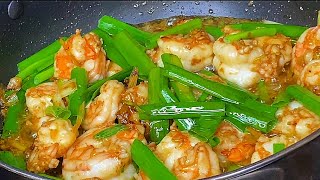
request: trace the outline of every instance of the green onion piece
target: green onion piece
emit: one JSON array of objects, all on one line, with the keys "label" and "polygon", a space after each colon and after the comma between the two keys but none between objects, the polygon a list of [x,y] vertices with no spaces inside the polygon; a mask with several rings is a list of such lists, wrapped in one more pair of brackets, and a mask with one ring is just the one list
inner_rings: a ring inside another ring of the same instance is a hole
[{"label": "green onion piece", "polygon": [[76,67],[77,68],[73,68],[71,72],[71,79],[75,79],[76,81],[77,86],[77,90],[69,96],[69,104],[68,109],[69,109],[71,113],[71,117],[70,119],[73,125],[76,123],[76,117],[78,116],[79,112],[79,108],[84,101],[85,101],[87,88],[88,84],[88,79],[86,71],[84,68]]},{"label": "green onion piece", "polygon": [[241,122],[258,130],[259,130],[264,133],[267,133],[271,131],[277,121],[274,114],[269,114],[261,111],[257,111],[253,105],[252,109],[241,105],[236,105],[228,103],[227,105],[226,103],[226,116],[233,118]]},{"label": "green onion piece", "polygon": [[265,103],[269,104],[271,103],[271,99],[269,95],[267,87],[264,80],[260,80],[258,84],[258,88],[259,98]]},{"label": "green onion piece", "polygon": [[139,106],[139,115],[140,119],[154,120],[169,119],[173,119],[194,118],[198,118],[201,116],[224,116],[225,114],[225,103],[221,102],[178,102],[174,103],[163,103],[151,104]]},{"label": "green onion piece", "polygon": [[65,108],[57,106],[51,106],[47,107],[45,111],[46,115],[52,116],[54,117],[63,119],[67,120],[71,115],[71,111]]},{"label": "green onion piece", "polygon": [[277,96],[272,104],[272,106],[277,107],[282,107],[290,103],[291,99],[290,95],[284,90],[285,91],[281,91]]},{"label": "green onion piece", "polygon": [[247,99],[251,99],[252,97],[246,93],[230,86],[226,85],[206,79],[198,75],[178,67],[174,65],[168,64],[167,64],[164,70],[164,75],[175,80],[180,82],[186,85],[194,87],[199,89],[218,98],[223,100],[224,101],[233,103],[238,104],[241,102],[245,102]]},{"label": "green onion piece", "polygon": [[205,92],[202,92],[198,99],[197,100],[198,102],[202,102],[206,101],[209,96],[209,94]]},{"label": "green onion piece", "polygon": [[306,30],[307,30],[307,27],[291,25],[274,24],[256,23],[242,23],[240,24],[234,24],[230,25],[232,28],[243,31],[249,31],[261,28],[274,28],[276,29],[276,33],[280,33],[291,38],[295,39],[299,38],[302,33]]},{"label": "green onion piece", "polygon": [[1,138],[7,138],[19,132],[19,119],[24,112],[25,108],[25,91],[21,90],[17,92],[18,101],[16,104],[9,107],[7,114],[4,120],[4,124],[3,126]]},{"label": "green onion piece", "polygon": [[148,75],[151,69],[155,67],[156,67],[152,60],[151,60],[145,52],[141,50],[140,45],[125,31],[121,31],[121,32],[115,35],[114,38],[114,44],[117,49],[131,66],[136,67],[138,67],[139,73],[142,75]]},{"label": "green onion piece", "polygon": [[320,24],[320,10],[318,10],[317,23],[318,27]]},{"label": "green onion piece", "polygon": [[223,119],[223,117],[217,117],[205,116],[201,116],[199,119],[195,120],[195,123],[190,130],[191,131],[197,134],[206,138],[210,138],[213,137],[214,134],[218,128]]},{"label": "green onion piece", "polygon": [[[161,101],[160,97],[161,93],[161,86],[159,82],[161,82],[161,73],[160,68],[156,67],[151,70],[149,75],[148,84],[148,96],[149,104],[160,103]],[[161,121],[154,121],[150,123],[150,139],[157,144],[168,134],[169,130],[169,121],[165,121],[159,120]]]},{"label": "green onion piece", "polygon": [[205,31],[208,33],[216,39],[217,39],[222,36],[224,35],[224,34],[220,28],[219,27],[211,26],[205,26]]},{"label": "green onion piece", "polygon": [[98,27],[102,30],[106,32],[111,36],[115,35],[119,33],[124,30],[128,31],[129,34],[137,41],[142,44],[146,44],[144,43],[147,42],[151,36],[151,34],[147,32],[140,30],[137,28],[133,26],[118,20],[113,18],[110,16],[103,16],[98,22]]},{"label": "green onion piece", "polygon": [[149,49],[155,48],[157,45],[157,40],[163,36],[166,36],[176,34],[187,34],[191,32],[193,30],[202,28],[202,20],[198,18],[196,18],[187,22],[170,28],[158,33],[152,35],[148,42],[147,41],[146,47]]},{"label": "green onion piece", "polygon": [[242,167],[241,166],[236,164],[233,164],[229,166],[227,170],[227,172],[233,171],[238,169]]},{"label": "green onion piece", "polygon": [[129,69],[130,67],[130,66],[125,59],[117,49],[115,48],[113,40],[107,33],[98,28],[92,31],[93,32],[99,36],[103,41],[103,47],[106,52],[107,55],[110,60],[111,60],[124,69]]},{"label": "green onion piece", "polygon": [[152,152],[149,148],[140,141],[136,139],[135,139],[132,145],[131,152],[133,161],[139,166],[139,167],[150,179],[155,180],[175,180],[177,179],[164,165]]},{"label": "green onion piece", "polygon": [[[30,66],[34,63],[51,55],[56,53],[60,48],[61,47],[60,40],[57,40],[51,44],[43,49],[39,51],[36,52],[36,53],[22,61],[17,64],[19,72]],[[64,37],[61,39],[65,40],[66,38]]]},{"label": "green onion piece", "polygon": [[305,107],[319,116],[320,116],[320,97],[312,93],[312,92],[305,88],[298,85],[289,85],[286,90],[289,95],[304,105]]},{"label": "green onion piece", "polygon": [[241,121],[239,121],[236,119],[232,117],[227,117],[229,116],[225,117],[225,120],[230,123],[234,126],[240,131],[244,133],[245,131],[246,133],[246,127],[247,129],[248,125]]},{"label": "green onion piece", "polygon": [[285,149],[285,144],[283,143],[274,143],[273,146],[273,152],[274,154],[279,152]]},{"label": "green onion piece", "polygon": [[242,32],[235,34],[228,35],[224,37],[224,41],[227,43],[231,43],[235,41],[238,41],[242,39],[249,39],[257,37],[266,36],[274,36],[276,33],[277,32],[275,28],[260,28],[262,29],[257,29],[249,31]]},{"label": "green onion piece", "polygon": [[99,139],[105,139],[110,137],[116,134],[121,131],[126,130],[129,128],[125,125],[119,124],[117,124],[111,127],[109,127],[101,131],[94,136],[94,138]]},{"label": "green onion piece", "polygon": [[62,178],[60,178],[52,176],[45,174],[41,173],[37,175],[50,179],[55,180],[62,180]]},{"label": "green onion piece", "polygon": [[4,162],[4,163],[17,168],[19,169],[26,170],[26,163],[23,157],[24,156],[17,156],[12,153],[13,152],[7,151],[0,151],[0,161]]},{"label": "green onion piece", "polygon": [[160,86],[161,88],[161,94],[160,99],[161,97],[162,102],[168,102],[166,103],[174,102],[178,102],[178,100],[171,90],[169,88],[168,78],[163,76],[161,72]]},{"label": "green onion piece", "polygon": [[38,74],[34,77],[34,84],[37,85],[51,78],[54,74],[54,67],[52,66],[48,68]]},{"label": "green onion piece", "polygon": [[48,67],[54,63],[54,55],[52,54],[32,64],[21,71],[16,75],[18,77],[22,79],[24,79],[30,75],[34,73],[38,72],[38,68],[40,71]]},{"label": "green onion piece", "polygon": [[37,74],[38,73],[35,73],[31,75],[26,78],[22,81],[22,89],[25,91],[30,88],[33,87],[37,86],[36,85],[34,82],[34,79]]},{"label": "green onion piece", "polygon": [[189,131],[189,134],[195,137],[201,141],[207,143],[212,147],[214,147],[218,145],[220,143],[220,139],[217,137],[213,137],[207,138],[193,132],[194,131]]},{"label": "green onion piece", "polygon": [[98,95],[99,94],[94,92],[98,91],[99,92],[100,87],[107,81],[111,80],[115,80],[122,81],[131,74],[133,68],[132,67],[129,69],[125,69],[109,77],[99,80],[92,84],[90,85],[92,86],[88,87],[85,94],[87,95],[86,98],[86,103],[88,103]]}]

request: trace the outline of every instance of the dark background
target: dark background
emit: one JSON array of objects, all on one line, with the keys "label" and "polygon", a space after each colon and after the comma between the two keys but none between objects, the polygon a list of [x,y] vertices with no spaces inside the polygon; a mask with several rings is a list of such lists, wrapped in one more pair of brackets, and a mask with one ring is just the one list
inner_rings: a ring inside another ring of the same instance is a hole
[{"label": "dark background", "polygon": [[[203,15],[222,16],[255,19],[265,19],[286,24],[291,24],[312,26],[316,26],[317,14],[316,10],[320,9],[320,2],[314,1],[221,1],[157,1],[153,2],[143,1],[122,1],[84,2],[65,2],[61,1],[55,2],[22,2],[23,8],[22,14],[16,19],[11,19],[8,15],[8,6],[11,1],[1,1],[0,6],[0,82],[6,84],[10,77],[14,76],[17,72],[16,65],[17,63],[52,42],[60,36],[68,36],[78,28],[86,32],[96,27],[98,19],[104,15],[110,15],[116,18],[129,23],[139,23],[155,19],[164,18],[179,15]],[[320,137],[273,164],[239,179],[320,179]],[[0,169],[0,179],[23,179],[3,169]],[[10,10],[10,15],[16,14],[14,3]]]}]

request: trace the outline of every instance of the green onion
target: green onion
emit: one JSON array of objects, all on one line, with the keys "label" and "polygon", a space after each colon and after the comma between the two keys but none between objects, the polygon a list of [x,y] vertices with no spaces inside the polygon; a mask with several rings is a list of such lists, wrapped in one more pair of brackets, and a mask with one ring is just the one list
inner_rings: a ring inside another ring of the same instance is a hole
[{"label": "green onion", "polygon": [[54,55],[52,54],[34,63],[27,67],[23,70],[19,72],[16,76],[22,78],[20,79],[25,79],[27,77],[32,74],[40,71],[48,67],[54,63]]},{"label": "green onion", "polygon": [[105,139],[117,134],[119,132],[125,130],[129,129],[128,128],[126,125],[118,124],[115,125],[111,127],[109,127],[101,131],[94,136],[94,138],[99,139]]},{"label": "green onion", "polygon": [[[61,47],[60,40],[57,40],[51,44],[43,49],[39,51],[31,56],[22,61],[17,64],[19,71],[21,71],[30,66],[34,63],[51,55],[56,53],[60,48]],[[66,38],[64,37],[61,39],[65,40]]]},{"label": "green onion", "polygon": [[274,143],[273,146],[273,152],[274,154],[279,152],[285,149],[285,144],[283,143]]},{"label": "green onion", "polygon": [[239,104],[240,102],[244,102],[248,99],[251,99],[252,97],[246,93],[230,86],[222,84],[217,82],[211,81],[191,72],[189,72],[185,70],[174,65],[168,64],[167,64],[164,70],[164,75],[175,80],[180,82],[186,85],[194,87],[199,89],[218,98],[223,100],[224,101]]},{"label": "green onion", "polygon": [[163,103],[151,104],[139,106],[139,115],[140,119],[156,120],[167,119],[171,119],[194,118],[198,118],[201,116],[224,116],[225,114],[225,103],[221,102],[178,102],[174,103]]},{"label": "green onion", "polygon": [[160,84],[161,90],[161,94],[160,99],[161,97],[162,102],[168,102],[166,103],[174,102],[178,102],[178,100],[171,90],[170,90],[168,86],[169,86],[168,80],[169,81],[167,77],[164,77],[162,73],[161,74]]},{"label": "green onion", "polygon": [[38,74],[34,77],[34,84],[37,85],[51,78],[54,74],[54,67],[52,66],[48,68]]},{"label": "green onion", "polygon": [[249,31],[242,32],[235,34],[228,35],[224,37],[224,41],[227,43],[231,43],[235,41],[238,41],[242,39],[249,39],[257,37],[266,36],[274,36],[276,33],[277,32],[275,28],[260,28],[262,29],[257,29]]},{"label": "green onion", "polygon": [[89,87],[87,89],[85,95],[86,93],[86,103],[88,103],[92,100],[98,95],[100,87],[106,82],[110,80],[115,80],[122,81],[131,74],[132,70],[132,66],[130,69],[125,69],[120,72],[117,73],[111,76],[97,81]]},{"label": "green onion", "polygon": [[133,26],[118,20],[113,18],[109,16],[103,16],[98,22],[98,27],[102,30],[106,32],[111,36],[115,35],[119,33],[124,30],[125,30],[137,41],[142,44],[146,44],[144,43],[147,42],[151,36],[151,34],[147,32],[140,30],[137,28]]},{"label": "green onion", "polygon": [[267,87],[264,80],[260,80],[258,84],[258,88],[259,98],[264,102],[268,104],[271,103],[271,99],[269,95]]},{"label": "green onion", "polygon": [[77,86],[77,90],[69,96],[69,104],[68,109],[70,110],[71,114],[71,120],[72,124],[75,124],[76,117],[78,116],[79,112],[79,108],[81,105],[85,100],[88,83],[88,79],[86,71],[84,68],[76,67],[77,68],[73,68],[71,72],[71,79],[75,79],[76,81]]},{"label": "green onion", "polygon": [[[149,104],[160,103],[161,101],[160,97],[161,93],[161,89],[160,85],[161,77],[160,68],[156,67],[158,68],[153,68],[150,72],[148,82],[148,94]],[[150,122],[150,137],[151,141],[155,142],[158,144],[166,135],[169,131],[169,121],[165,121],[159,120],[161,121],[156,121]]]},{"label": "green onion", "polygon": [[277,96],[272,104],[272,106],[277,107],[282,107],[290,103],[291,99],[290,95],[288,95],[288,93],[284,90],[285,91],[281,91]]},{"label": "green onion", "polygon": [[224,35],[224,34],[220,28],[219,27],[211,26],[205,26],[205,31],[208,33],[216,39],[217,39],[222,36]]},{"label": "green onion", "polygon": [[252,109],[241,105],[236,105],[228,103],[227,105],[226,103],[226,115],[241,122],[242,123],[252,127],[264,133],[267,133],[271,131],[277,121],[274,114],[269,114],[261,111],[257,111],[252,105]]},{"label": "green onion", "polygon": [[195,120],[195,123],[190,130],[191,131],[203,137],[207,138],[211,138],[214,134],[218,128],[223,119],[222,117],[221,117],[202,116],[199,119]]},{"label": "green onion", "polygon": [[1,137],[3,138],[7,138],[19,132],[19,119],[22,115],[24,113],[25,107],[25,91],[21,90],[17,92],[18,99],[19,101],[14,105],[10,107],[9,108],[6,116],[4,120],[4,124]]},{"label": "green onion", "polygon": [[99,36],[103,41],[103,46],[109,59],[111,60],[124,69],[129,69],[130,67],[130,66],[125,59],[121,54],[115,47],[113,40],[109,35],[100,29],[96,29],[91,32],[93,32]]},{"label": "green onion", "polygon": [[133,161],[139,166],[139,167],[150,179],[155,180],[175,180],[177,179],[164,165],[152,152],[149,148],[140,141],[136,139],[135,139],[132,145],[131,152]]},{"label": "green onion", "polygon": [[320,116],[320,97],[312,93],[312,92],[305,88],[298,85],[289,85],[286,90],[289,95],[304,105],[305,107],[319,116]]},{"label": "green onion", "polygon": [[274,28],[276,29],[276,33],[280,33],[291,38],[295,39],[299,38],[302,33],[306,30],[307,30],[307,27],[291,25],[274,24],[256,23],[242,23],[240,24],[234,24],[230,25],[232,28],[243,31],[249,31],[261,28]]},{"label": "green onion", "polygon": [[26,78],[22,81],[22,89],[25,91],[30,88],[33,87],[37,86],[36,85],[34,82],[34,79],[37,74],[38,73],[35,73],[31,75]]},{"label": "green onion", "polygon": [[244,133],[245,131],[246,133],[246,129],[248,126],[247,124],[243,122],[236,119],[237,118],[230,117],[226,116],[228,117],[225,117],[225,120],[230,123],[234,126],[240,131]]},{"label": "green onion", "polygon": [[4,163],[17,168],[19,169],[26,170],[26,163],[23,157],[24,156],[17,156],[12,153],[13,152],[7,151],[0,151],[0,161],[4,162]]},{"label": "green onion", "polygon": [[47,107],[45,111],[46,115],[52,116],[58,118],[65,119],[67,120],[71,115],[71,111],[65,108],[57,106],[51,106]]},{"label": "green onion", "polygon": [[202,20],[198,18],[196,18],[187,22],[170,28],[160,32],[152,35],[146,45],[147,48],[150,49],[155,48],[157,45],[157,40],[163,36],[166,36],[176,34],[187,34],[196,29],[201,29],[202,27]]},{"label": "green onion", "polygon": [[318,10],[317,23],[318,27],[320,24],[320,10]]},{"label": "green onion", "polygon": [[125,31],[121,31],[121,32],[115,35],[114,38],[114,44],[117,49],[122,55],[126,60],[128,64],[134,67],[138,67],[139,73],[142,75],[148,75],[151,69],[155,67],[156,67],[152,60],[150,59],[146,53],[142,50],[141,49],[140,45]]},{"label": "green onion", "polygon": [[233,171],[238,169],[242,167],[241,166],[236,164],[231,164],[233,165],[228,166],[227,172]]}]

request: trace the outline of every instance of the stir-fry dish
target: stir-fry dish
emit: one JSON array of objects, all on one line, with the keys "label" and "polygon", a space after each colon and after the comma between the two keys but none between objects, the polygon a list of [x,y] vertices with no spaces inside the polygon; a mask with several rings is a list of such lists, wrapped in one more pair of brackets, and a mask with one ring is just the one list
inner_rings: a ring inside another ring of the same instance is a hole
[{"label": "stir-fry dish", "polygon": [[7,86],[2,86],[0,92],[1,113],[4,120],[0,142],[0,160],[7,164],[45,177],[57,179],[135,179],[142,180],[199,179],[214,176],[235,170],[266,158],[287,148],[320,128],[320,26],[308,27],[242,19],[206,17],[178,17],[153,21],[137,25],[131,25],[108,16],[103,16],[98,22],[98,27],[85,34],[79,28],[70,37],[60,37],[53,43],[17,64],[18,72],[15,77],[11,78]]}]

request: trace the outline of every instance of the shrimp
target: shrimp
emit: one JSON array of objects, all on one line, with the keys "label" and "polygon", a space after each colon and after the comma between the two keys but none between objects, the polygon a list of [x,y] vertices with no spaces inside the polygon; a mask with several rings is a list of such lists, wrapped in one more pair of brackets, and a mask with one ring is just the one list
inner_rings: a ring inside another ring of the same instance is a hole
[{"label": "shrimp", "polygon": [[107,77],[109,77],[123,70],[121,67],[112,61],[109,61],[108,66],[107,73]]},{"label": "shrimp", "polygon": [[220,139],[220,143],[215,147],[214,148],[215,152],[217,152],[220,162],[221,165],[228,165],[228,162],[236,163],[240,164],[244,164],[250,161],[251,156],[254,151],[255,141],[256,143],[256,137],[250,133],[244,133],[235,128],[233,125],[228,122],[224,121],[223,121],[217,130],[215,134],[215,136],[219,138]]},{"label": "shrimp", "polygon": [[199,179],[216,175],[221,173],[220,170],[218,157],[209,145],[200,141],[196,138],[190,135],[186,132],[182,132],[176,129],[174,129],[169,132],[157,146],[155,152],[159,159],[163,161],[166,167],[177,176],[178,179]]},{"label": "shrimp", "polygon": [[297,83],[305,87],[310,90],[315,94],[320,95],[320,26],[316,26],[308,29],[300,36],[293,50],[293,58],[291,66],[292,70],[293,70],[294,76],[297,80]]},{"label": "shrimp", "polygon": [[169,53],[173,54],[177,56],[181,59],[182,64],[184,68],[189,71],[196,72],[201,70],[205,67],[211,65],[212,60],[214,55],[213,54],[213,38],[204,31],[199,30],[195,30],[187,35],[173,35],[162,37],[158,40],[158,48],[153,51],[149,52],[152,59],[157,62],[158,66],[163,67],[163,63],[160,56],[164,53]]},{"label": "shrimp", "polygon": [[95,179],[93,178],[102,179],[132,179],[136,171],[132,164],[131,153],[131,145],[135,139],[138,139],[145,143],[146,141],[143,136],[144,132],[144,128],[139,125],[127,125],[128,129],[121,131],[114,135],[105,139],[95,139],[94,136],[104,129],[102,128],[94,128],[87,131],[79,137],[65,155],[62,166],[62,174],[65,180],[76,179]]},{"label": "shrimp", "polygon": [[263,79],[267,82],[273,82],[277,81],[280,74],[282,74],[283,69],[286,64],[291,61],[292,46],[289,38],[279,34],[271,37],[260,37],[250,40],[242,40],[231,43],[225,43],[222,37],[215,41],[213,48],[214,55],[213,64],[217,72],[221,77],[239,85],[244,88],[248,88],[257,84],[260,79]]},{"label": "shrimp", "polygon": [[74,128],[69,120],[58,119],[51,117],[47,122],[43,123],[38,132],[37,137],[34,142],[32,151],[27,157],[27,170],[38,173],[43,172],[49,169],[58,167],[59,162],[58,158],[62,157],[66,153],[69,148],[74,142],[79,132]]},{"label": "shrimp", "polygon": [[282,108],[277,111],[276,115],[279,121],[273,130],[274,133],[283,134],[289,137],[296,139],[295,141],[302,139],[310,134],[320,128],[320,121],[319,117],[312,112],[305,108],[303,105],[296,101],[292,101],[294,102],[289,103],[286,107]]},{"label": "shrimp", "polygon": [[71,79],[71,72],[74,67],[80,67],[84,68],[87,72],[90,83],[94,82],[103,78],[106,77],[107,67],[106,54],[102,46],[102,41],[95,33],[91,32],[81,37],[81,33],[79,29],[77,29],[75,34],[73,35],[65,42],[57,53],[55,57],[54,70],[55,68],[54,77],[61,79]]},{"label": "shrimp", "polygon": [[139,116],[134,106],[131,106],[132,104],[140,106],[148,103],[148,83],[144,82],[141,82],[140,84],[127,89],[122,95],[120,108],[117,114],[117,118],[119,122],[126,124],[129,122],[133,122],[135,124],[140,124],[140,121]]},{"label": "shrimp", "polygon": [[118,112],[121,99],[121,94],[123,93],[124,89],[124,85],[116,80],[111,80],[104,83],[100,89],[100,95],[93,100],[88,106],[88,108],[86,108],[86,114],[84,119],[82,123],[82,127],[86,130],[97,127],[104,127],[108,125],[113,124],[116,118],[116,113]]},{"label": "shrimp", "polygon": [[41,84],[35,87],[29,88],[26,92],[25,94],[26,98],[26,104],[28,109],[32,115],[38,118],[44,117],[46,115],[45,111],[47,107],[55,105],[55,106],[59,106],[64,107],[66,106],[64,101],[63,98],[73,93],[76,89],[76,85],[75,81],[69,80],[71,81],[59,82],[49,82]]}]

